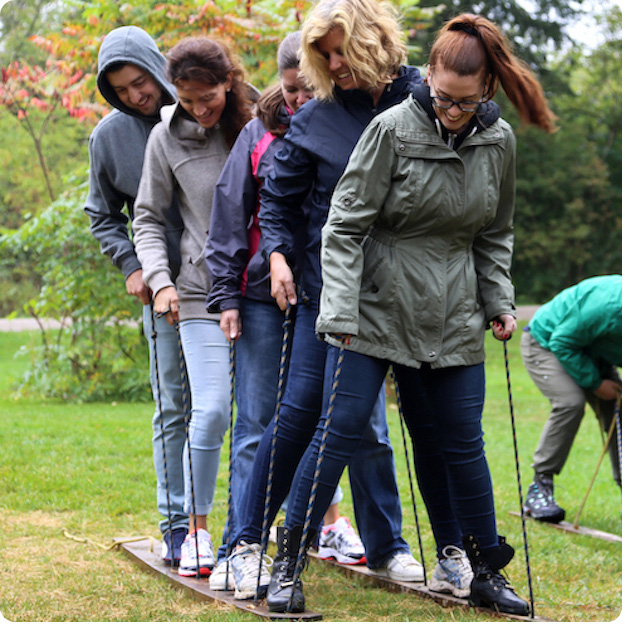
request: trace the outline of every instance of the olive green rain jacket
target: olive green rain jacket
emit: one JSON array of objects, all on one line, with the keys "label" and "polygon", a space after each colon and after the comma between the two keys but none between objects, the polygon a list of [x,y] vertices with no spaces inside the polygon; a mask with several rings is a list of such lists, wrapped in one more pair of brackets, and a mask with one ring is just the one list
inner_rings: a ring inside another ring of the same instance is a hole
[{"label": "olive green rain jacket", "polygon": [[464,139],[457,151],[448,146],[419,101],[412,97],[376,117],[363,133],[335,190],[328,218],[322,232],[322,292],[316,328],[330,343],[339,344],[326,333],[353,335],[348,349],[416,368],[425,362],[436,368],[476,364],[484,361],[484,333],[489,321],[504,313],[515,314],[514,291],[509,272],[513,247],[513,220],[515,189],[515,137],[509,124],[498,117],[491,125]]}]

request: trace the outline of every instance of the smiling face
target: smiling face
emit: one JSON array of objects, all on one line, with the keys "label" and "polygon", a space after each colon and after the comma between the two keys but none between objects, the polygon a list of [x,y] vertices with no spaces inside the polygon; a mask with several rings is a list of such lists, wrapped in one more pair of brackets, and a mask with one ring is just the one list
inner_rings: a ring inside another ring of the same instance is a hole
[{"label": "smiling face", "polygon": [[301,76],[299,70],[295,68],[290,68],[283,71],[281,77],[281,84],[282,94],[287,105],[293,112],[297,111],[299,107],[309,100],[313,98],[313,91],[306,87],[305,79]]},{"label": "smiling face", "polygon": [[226,95],[231,87],[233,77],[229,76],[226,82],[213,85],[193,80],[180,80],[176,82],[177,93],[180,104],[197,122],[202,127],[208,129],[214,127],[219,121],[226,105]]},{"label": "smiling face", "polygon": [[158,84],[148,72],[136,65],[130,63],[125,65],[119,70],[106,72],[106,77],[111,87],[124,105],[146,116],[152,116],[156,114],[162,105],[162,91]]},{"label": "smiling face", "polygon": [[326,59],[328,70],[332,79],[336,85],[343,90],[360,88],[357,77],[355,77],[349,64],[344,55],[343,42],[344,44],[344,33],[341,27],[336,27],[331,30],[323,37],[316,42],[316,46],[322,56]]},{"label": "smiling face", "polygon": [[435,70],[428,69],[427,79],[432,95],[456,101],[449,109],[439,108],[434,100],[434,110],[439,120],[448,131],[457,134],[463,130],[475,114],[475,111],[462,111],[456,102],[467,103],[467,108],[481,101],[486,89],[484,78],[482,74],[468,75],[462,76],[441,66],[437,66]]}]

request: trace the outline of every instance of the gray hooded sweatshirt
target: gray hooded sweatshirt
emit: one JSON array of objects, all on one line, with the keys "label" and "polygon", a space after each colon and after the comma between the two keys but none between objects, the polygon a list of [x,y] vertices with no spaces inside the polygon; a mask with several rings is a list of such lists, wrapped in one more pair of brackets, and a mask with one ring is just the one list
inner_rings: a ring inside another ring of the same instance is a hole
[{"label": "gray hooded sweatshirt", "polygon": [[[91,231],[100,244],[102,252],[108,255],[126,278],[141,267],[128,231],[128,217],[122,212],[125,206],[132,221],[134,214],[134,206],[142,170],[145,148],[149,134],[156,123],[160,121],[158,113],[150,118],[124,105],[107,80],[106,73],[115,63],[131,63],[147,71],[162,89],[163,104],[172,104],[175,100],[175,90],[165,77],[166,61],[153,40],[144,30],[135,26],[124,26],[112,30],[105,38],[99,50],[97,84],[102,95],[115,110],[103,118],[92,132],[89,142],[89,190],[85,210],[91,221]],[[179,242],[182,225],[176,204],[172,202],[167,208],[165,217],[167,234],[168,258],[173,274],[177,274],[180,261]]]},{"label": "gray hooded sweatshirt", "polygon": [[[210,287],[210,280],[204,254],[204,249],[209,229],[214,189],[230,150],[218,125],[206,131],[178,104],[161,108],[162,122],[156,125],[149,138],[146,150],[143,172],[135,206],[135,218],[133,223],[137,253],[143,268],[143,279],[155,295],[164,287],[175,286],[178,293],[181,320],[194,319],[220,320],[220,313],[207,313],[206,300]],[[174,191],[178,197],[180,213],[184,226],[181,238],[181,267],[177,279],[173,276],[168,262],[165,234],[165,213]]]}]

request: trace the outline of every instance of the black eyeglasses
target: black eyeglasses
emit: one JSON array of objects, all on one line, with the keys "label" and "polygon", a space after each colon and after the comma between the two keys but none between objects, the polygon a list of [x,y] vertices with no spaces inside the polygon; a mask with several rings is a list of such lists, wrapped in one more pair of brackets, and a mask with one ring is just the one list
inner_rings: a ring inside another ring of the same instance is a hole
[{"label": "black eyeglasses", "polygon": [[434,105],[438,108],[446,110],[450,109],[453,105],[457,105],[460,110],[464,112],[475,112],[483,101],[458,101],[445,97],[435,96],[432,91],[432,87],[430,84],[430,96]]}]

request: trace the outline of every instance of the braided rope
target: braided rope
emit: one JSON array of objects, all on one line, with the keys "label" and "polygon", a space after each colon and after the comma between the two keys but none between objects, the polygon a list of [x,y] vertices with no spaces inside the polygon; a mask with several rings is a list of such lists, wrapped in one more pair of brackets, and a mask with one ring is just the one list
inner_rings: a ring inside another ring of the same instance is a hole
[{"label": "braided rope", "polygon": [[157,401],[161,439],[165,486],[167,506],[168,527],[167,532],[169,536],[170,552],[170,569],[174,569],[173,535],[172,530],[172,517],[168,470],[164,426],[164,418],[163,413],[157,351],[157,333],[155,323],[153,302],[150,302],[150,314],[152,330],[151,337],[153,342],[154,364],[157,392],[158,397]]},{"label": "braided rope", "polygon": [[185,416],[185,431],[187,444],[189,468],[189,475],[192,509],[192,513],[194,521],[194,536],[196,552],[196,578],[200,578],[199,544],[197,523],[196,516],[196,507],[192,466],[192,460],[191,445],[189,435],[191,416],[191,400],[189,390],[189,384],[182,344],[179,324],[177,322],[175,326],[177,334],[182,392],[182,400]]},{"label": "braided rope", "polygon": [[[232,529],[233,509],[232,483],[233,469],[233,438],[234,416],[235,388],[235,342],[231,340],[229,343],[229,371],[230,385],[229,408],[229,463],[228,486],[228,509],[226,525],[227,526],[226,543],[228,547],[227,555],[229,555]],[[226,558],[226,588],[228,584],[227,581],[229,577],[229,569],[230,563],[228,558]]]},{"label": "braided rope", "polygon": [[394,384],[402,435],[404,451],[411,494],[411,498],[417,533],[420,556],[424,572],[424,584],[427,585],[427,573],[419,521],[416,503],[415,491],[406,434],[405,432],[406,426],[405,419],[399,386],[394,367],[394,365],[391,370],[391,376]]},{"label": "braided rope", "polygon": [[621,407],[622,397],[620,393],[615,403],[615,416],[616,422],[617,442],[618,452],[619,468],[621,476],[621,482],[622,480],[622,442],[621,419]]},{"label": "braided rope", "polygon": [[263,557],[267,549],[270,523],[269,518],[270,506],[274,472],[277,437],[279,421],[279,413],[285,384],[287,364],[287,358],[290,330],[292,322],[291,317],[292,309],[291,305],[287,303],[283,325],[283,332],[276,403],[273,420],[269,467],[265,494],[262,529],[261,536],[261,546],[255,596],[254,601],[259,602],[259,592],[263,561]]},{"label": "braided rope", "polygon": [[326,446],[328,433],[336,398],[345,352],[345,348],[347,340],[343,338],[341,345],[334,373],[332,387],[328,407],[326,419],[318,452],[315,470],[307,507],[306,514],[301,536],[293,578],[293,585],[286,611],[291,613],[292,602],[295,589],[300,575],[304,566],[307,547],[307,543],[318,486],[323,459]]},{"label": "braided rope", "polygon": [[530,616],[533,620],[535,616],[534,601],[528,543],[525,516],[523,512],[523,492],[521,479],[519,459],[515,421],[513,404],[507,343],[507,339],[503,339],[503,344],[506,376],[510,411],[514,450],[519,501],[523,536],[524,541],[526,568],[528,583],[528,589],[530,600]]}]

